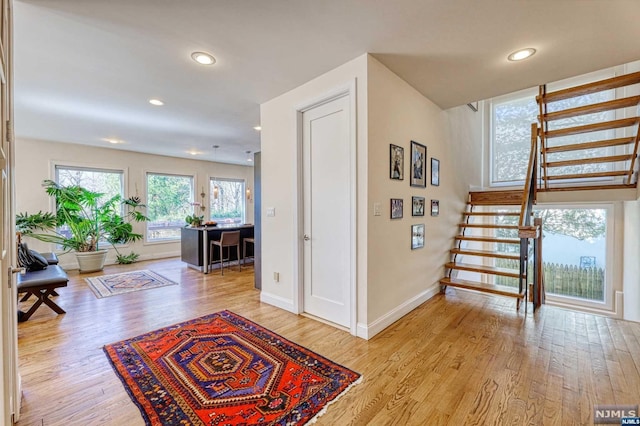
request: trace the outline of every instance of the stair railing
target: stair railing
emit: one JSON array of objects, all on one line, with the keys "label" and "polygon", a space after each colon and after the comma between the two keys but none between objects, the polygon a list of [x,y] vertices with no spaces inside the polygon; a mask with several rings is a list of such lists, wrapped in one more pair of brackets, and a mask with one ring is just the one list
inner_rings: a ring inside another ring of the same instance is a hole
[{"label": "stair railing", "polygon": [[[538,273],[542,265],[541,250],[541,223],[537,222],[532,223],[533,206],[537,198],[537,181],[539,150],[538,140],[539,136],[538,124],[534,122],[531,126],[531,148],[524,188],[518,227],[518,235],[520,239],[520,267],[519,292],[524,293],[525,309],[525,313],[528,300],[528,292],[527,273],[530,255],[529,250],[529,239],[533,239],[534,248],[533,253],[533,295],[539,295],[541,288],[541,274]],[[539,297],[534,297],[534,311],[538,307],[541,300]]]}]

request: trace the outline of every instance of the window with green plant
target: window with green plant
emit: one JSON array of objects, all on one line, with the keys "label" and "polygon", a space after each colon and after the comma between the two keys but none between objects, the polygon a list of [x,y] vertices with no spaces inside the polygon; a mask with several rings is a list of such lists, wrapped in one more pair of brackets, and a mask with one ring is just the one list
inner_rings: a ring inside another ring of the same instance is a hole
[{"label": "window with green plant", "polygon": [[147,223],[147,241],[168,241],[180,239],[181,235],[181,229],[185,224],[185,217],[200,211],[199,206],[194,205],[194,180],[193,176],[152,173],[147,173],[147,215],[150,219]]},{"label": "window with green plant", "polygon": [[214,221],[221,224],[227,223],[236,224],[242,224],[245,220],[245,181],[237,179],[210,178],[210,220]]}]

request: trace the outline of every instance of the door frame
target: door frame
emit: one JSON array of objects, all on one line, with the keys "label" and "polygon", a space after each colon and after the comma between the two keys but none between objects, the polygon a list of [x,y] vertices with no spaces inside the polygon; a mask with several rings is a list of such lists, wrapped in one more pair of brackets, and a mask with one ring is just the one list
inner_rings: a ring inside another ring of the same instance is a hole
[{"label": "door frame", "polygon": [[352,335],[356,335],[357,316],[357,194],[357,177],[356,149],[357,145],[356,120],[356,78],[349,82],[333,89],[320,96],[301,103],[295,107],[296,121],[296,170],[294,186],[295,198],[295,207],[293,217],[295,236],[293,240],[293,307],[295,313],[300,314],[304,312],[304,259],[303,228],[304,224],[303,175],[303,113],[309,110],[345,96],[349,97],[349,160],[349,180],[348,184],[350,197],[349,240],[349,248],[350,266],[349,270],[350,318],[349,330]]}]

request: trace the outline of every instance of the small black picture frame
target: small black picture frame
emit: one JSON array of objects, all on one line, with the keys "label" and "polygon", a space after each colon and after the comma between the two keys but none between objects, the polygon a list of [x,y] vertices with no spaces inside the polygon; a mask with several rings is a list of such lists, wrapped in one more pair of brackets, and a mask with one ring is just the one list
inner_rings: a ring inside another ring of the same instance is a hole
[{"label": "small black picture frame", "polygon": [[425,199],[426,198],[422,197],[413,196],[412,199],[412,216],[424,216],[425,208]]},{"label": "small black picture frame", "polygon": [[425,188],[427,180],[426,177],[426,168],[427,150],[426,146],[414,141],[411,141],[411,156],[410,185],[412,186]]},{"label": "small black picture frame", "polygon": [[411,248],[412,250],[424,247],[425,231],[425,224],[415,224],[411,226]]},{"label": "small black picture frame", "polygon": [[439,214],[439,200],[431,200],[431,216],[438,216]]},{"label": "small black picture frame", "polygon": [[393,219],[401,219],[403,216],[403,199],[394,199],[393,197],[390,201],[390,218]]},{"label": "small black picture frame", "polygon": [[440,161],[437,159],[432,157],[431,160],[431,185],[434,186],[439,186],[440,182],[439,175],[439,169]]},{"label": "small black picture frame", "polygon": [[397,180],[404,180],[404,148],[390,143],[390,179]]}]

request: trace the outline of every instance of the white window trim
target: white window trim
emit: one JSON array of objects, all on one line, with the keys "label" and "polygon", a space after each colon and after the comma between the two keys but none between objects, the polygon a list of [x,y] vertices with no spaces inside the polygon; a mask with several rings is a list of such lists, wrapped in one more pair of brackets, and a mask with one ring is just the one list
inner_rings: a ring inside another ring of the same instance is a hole
[{"label": "white window trim", "polygon": [[[190,178],[192,183],[191,192],[190,203],[194,202],[196,194],[197,183],[195,175],[186,173],[175,173],[147,170],[146,170],[144,172],[144,188],[145,200],[144,204],[148,206],[148,175],[155,175],[172,176],[181,177],[186,177]],[[181,241],[181,237],[172,238],[168,238],[149,240],[148,227],[146,223],[144,225],[144,240],[143,245],[145,246],[149,245],[168,244],[172,244]]]},{"label": "white window trim", "polygon": [[[247,184],[246,179],[242,178],[224,177],[212,176],[208,176],[208,183],[209,195],[211,192],[211,185],[213,180],[221,181],[238,182],[242,182],[243,186],[243,193],[246,194]],[[242,224],[247,223],[247,211],[248,205],[247,200],[245,195],[243,195],[242,198],[242,207],[243,211],[242,220]],[[208,217],[211,218],[211,199],[207,206],[208,213]]]},{"label": "white window trim", "polygon": [[[606,211],[605,261],[604,292],[604,301],[595,301],[562,295],[546,294],[546,303],[553,306],[566,307],[576,310],[580,309],[609,314],[613,314],[616,308],[615,303],[614,269],[615,243],[615,234],[616,224],[615,217],[616,207],[614,203],[567,203],[557,204],[537,204],[533,210],[558,209],[602,209]],[[543,242],[543,260],[544,258],[544,240]],[[544,230],[544,222],[542,225]]]}]

